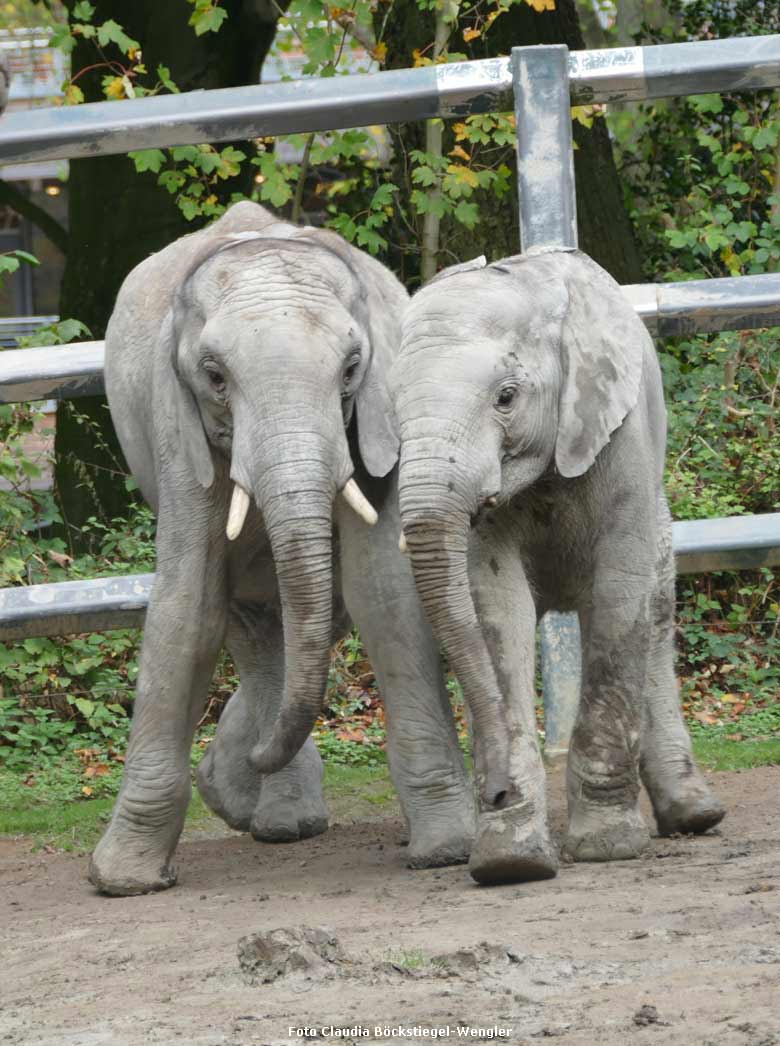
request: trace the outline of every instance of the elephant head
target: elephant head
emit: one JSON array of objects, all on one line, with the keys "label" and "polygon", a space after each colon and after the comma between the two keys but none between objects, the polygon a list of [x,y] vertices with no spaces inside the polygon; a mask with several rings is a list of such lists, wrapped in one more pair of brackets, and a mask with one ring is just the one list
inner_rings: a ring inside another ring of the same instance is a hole
[{"label": "elephant head", "polygon": [[496,264],[457,266],[440,274],[413,298],[404,317],[401,348],[391,375],[402,447],[399,482],[403,548],[408,548],[418,590],[433,627],[463,687],[473,724],[476,775],[484,810],[509,803],[507,704],[475,611],[468,581],[469,529],[484,512],[500,511],[543,477],[577,478],[587,472],[637,399],[642,370],[642,339],[637,337],[637,318],[616,282],[580,252],[546,250],[515,257]]},{"label": "elephant head", "polygon": [[[390,353],[395,350],[406,293],[383,268],[331,233],[275,223],[262,230],[200,239],[163,324],[163,361],[157,394],[168,417],[170,437],[162,452],[177,465],[167,474],[182,474],[206,488],[214,486],[213,511],[223,512],[228,540],[237,541],[254,500],[270,542],[281,599],[285,644],[285,693],[271,740],[253,749],[252,760],[258,770],[269,773],[282,768],[304,743],[320,711],[327,681],[332,615],[332,504],[339,491],[369,524],[377,517],[355,482],[346,429],[355,414],[360,457],[369,474],[382,477],[395,466],[398,445],[386,381]],[[228,510],[225,482],[214,484],[217,468],[230,477],[232,494]]]}]

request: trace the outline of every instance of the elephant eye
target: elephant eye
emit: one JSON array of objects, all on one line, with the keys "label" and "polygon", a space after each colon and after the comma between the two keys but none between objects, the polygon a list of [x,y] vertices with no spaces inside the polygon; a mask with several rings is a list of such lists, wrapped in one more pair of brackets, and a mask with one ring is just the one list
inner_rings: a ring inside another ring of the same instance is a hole
[{"label": "elephant eye", "polygon": [[208,363],[204,365],[210,383],[213,389],[217,391],[223,391],[225,387],[225,380],[223,374],[214,363]]},{"label": "elephant eye", "polygon": [[343,372],[343,384],[345,392],[349,392],[350,388],[359,368],[361,360],[359,355],[353,356],[348,360]]},{"label": "elephant eye", "polygon": [[501,389],[496,396],[495,405],[499,410],[508,410],[513,404],[517,395],[517,388],[514,386],[508,386]]}]

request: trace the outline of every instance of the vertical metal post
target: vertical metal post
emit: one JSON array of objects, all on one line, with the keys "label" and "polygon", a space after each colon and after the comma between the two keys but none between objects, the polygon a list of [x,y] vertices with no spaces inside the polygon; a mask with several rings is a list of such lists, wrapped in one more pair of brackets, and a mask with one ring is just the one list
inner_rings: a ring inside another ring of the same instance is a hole
[{"label": "vertical metal post", "polygon": [[574,176],[568,65],[569,49],[564,45],[513,47],[511,61],[516,114],[521,251],[540,246],[577,247],[576,199]]},{"label": "vertical metal post", "polygon": [[[565,45],[514,47],[511,60],[517,133],[518,182],[521,251],[547,246],[577,248],[576,200],[570,108],[569,71],[569,51]],[[541,622],[541,662],[544,697],[546,752],[549,756],[567,752],[579,702],[581,667],[579,622],[575,614],[548,613]]]}]

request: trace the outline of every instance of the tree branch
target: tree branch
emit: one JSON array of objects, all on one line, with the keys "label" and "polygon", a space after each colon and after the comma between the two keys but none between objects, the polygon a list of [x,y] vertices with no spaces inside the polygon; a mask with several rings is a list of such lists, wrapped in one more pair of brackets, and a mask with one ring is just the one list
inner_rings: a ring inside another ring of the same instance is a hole
[{"label": "tree branch", "polygon": [[10,182],[0,180],[0,204],[8,205],[21,216],[28,219],[41,230],[44,234],[63,254],[67,254],[68,246],[68,232],[60,223],[41,207],[36,204]]}]

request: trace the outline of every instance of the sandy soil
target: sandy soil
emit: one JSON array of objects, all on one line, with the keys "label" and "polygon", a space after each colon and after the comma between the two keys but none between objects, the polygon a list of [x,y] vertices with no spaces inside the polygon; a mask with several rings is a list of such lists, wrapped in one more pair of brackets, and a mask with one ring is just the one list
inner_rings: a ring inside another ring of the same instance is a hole
[{"label": "sandy soil", "polygon": [[[0,839],[0,1043],[67,1046],[282,1043],[328,1037],[328,1026],[368,1028],[375,1042],[432,1042],[419,1028],[450,1028],[449,1041],[477,1040],[479,1033],[459,1036],[458,1027],[501,1028],[513,1045],[551,1038],[567,1046],[780,1046],[780,767],[711,776],[730,812],[720,831],[702,838],[657,839],[644,860],[606,865],[568,865],[550,882],[493,888],[476,887],[463,867],[422,872],[404,868],[401,824],[396,812],[343,817],[320,839],[283,846],[257,844],[247,837],[218,832],[183,842],[179,851],[180,883],[172,892],[139,898],[110,900],[96,895],[85,880],[85,857],[33,852],[28,842]],[[329,958],[266,983],[238,965],[239,939],[280,927],[329,927],[339,942],[326,948]],[[553,818],[561,829],[564,809],[560,770],[551,775]],[[372,1042],[359,1031],[332,1041]]]}]

